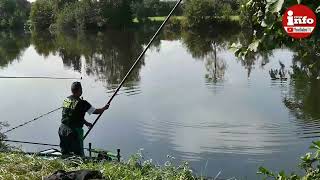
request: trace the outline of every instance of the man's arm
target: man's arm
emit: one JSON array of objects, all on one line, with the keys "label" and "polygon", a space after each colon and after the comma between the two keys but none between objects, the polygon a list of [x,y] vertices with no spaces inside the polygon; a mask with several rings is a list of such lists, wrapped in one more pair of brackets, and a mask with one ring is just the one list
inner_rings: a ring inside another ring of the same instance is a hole
[{"label": "man's arm", "polygon": [[109,108],[109,104],[108,104],[102,108],[98,109],[94,109],[96,110],[91,114],[101,114],[106,110]]}]

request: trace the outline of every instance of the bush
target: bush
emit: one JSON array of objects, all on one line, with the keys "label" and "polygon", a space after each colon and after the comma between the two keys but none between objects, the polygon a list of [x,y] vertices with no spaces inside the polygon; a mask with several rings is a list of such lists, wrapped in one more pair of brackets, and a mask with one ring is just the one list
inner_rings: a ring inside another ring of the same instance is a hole
[{"label": "bush", "polygon": [[24,0],[0,0],[0,28],[19,28],[23,27],[26,22],[27,21],[30,10],[30,4],[28,1]]},{"label": "bush", "polygon": [[32,26],[37,30],[41,30],[49,28],[52,23],[54,23],[55,17],[54,9],[53,5],[54,5],[52,0],[37,0],[32,4],[30,18],[32,22]]},{"label": "bush", "polygon": [[316,151],[313,153],[307,153],[305,156],[301,157],[301,162],[299,166],[305,171],[305,175],[300,176],[294,173],[292,173],[289,175],[282,171],[278,173],[274,173],[263,167],[260,167],[259,170],[258,174],[262,174],[264,177],[264,179],[285,180],[309,180],[320,179],[320,168],[319,170],[320,164],[320,141],[316,141],[318,142],[313,142],[313,143],[310,147],[310,149],[312,149]]},{"label": "bush", "polygon": [[75,14],[77,10],[75,9],[78,9],[78,5],[75,3],[70,5],[69,5],[64,8],[57,16],[56,23],[56,27],[59,29],[73,29],[77,27],[76,15]]},{"label": "bush", "polygon": [[131,8],[131,1],[127,0],[100,0],[99,3],[99,14],[101,17],[104,23],[104,25],[119,26],[124,26],[128,25],[132,23],[133,16]]},{"label": "bush", "polygon": [[230,4],[223,4],[221,9],[221,13],[224,19],[228,19],[233,13],[233,12],[232,8]]},{"label": "bush", "polygon": [[220,10],[219,4],[221,4],[221,3],[214,0],[188,0],[187,2],[186,0],[184,15],[185,16],[187,20],[188,26],[193,27],[199,27],[204,25],[208,25],[208,23],[210,23],[212,19],[216,18],[219,14]]},{"label": "bush", "polygon": [[97,9],[97,4],[89,0],[85,0],[78,2],[67,5],[63,10],[61,10],[57,16],[56,25],[57,28],[63,30],[68,29],[83,30],[91,28],[96,28],[102,23],[99,23],[99,17],[97,11],[94,11],[94,9]]}]

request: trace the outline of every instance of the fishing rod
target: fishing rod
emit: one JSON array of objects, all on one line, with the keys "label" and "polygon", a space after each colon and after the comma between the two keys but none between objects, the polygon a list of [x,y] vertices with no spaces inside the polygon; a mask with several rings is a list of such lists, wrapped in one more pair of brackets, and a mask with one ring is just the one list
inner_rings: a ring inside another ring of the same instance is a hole
[{"label": "fishing rod", "polygon": [[41,118],[48,115],[61,109],[62,109],[62,107],[58,107],[60,108],[57,108],[53,110],[39,116],[29,121],[27,121],[10,129],[4,132],[3,134],[5,134],[12,131],[16,129],[24,126],[32,122],[36,121]]},{"label": "fishing rod", "polygon": [[57,77],[41,76],[37,77],[29,76],[0,76],[0,79],[46,79],[61,80],[81,80],[82,78],[83,77],[79,78],[66,77]]},{"label": "fishing rod", "polygon": [[4,140],[0,140],[1,143],[1,141],[8,142],[19,143],[23,144],[27,144],[40,145],[46,146],[59,147],[59,145],[52,144],[42,143],[35,142],[25,141],[19,141],[15,140],[3,139]]},{"label": "fishing rod", "polygon": [[[121,82],[114,93],[109,100],[107,104],[108,105],[110,105],[112,101],[118,92],[125,82],[127,78],[131,73],[135,67],[145,54],[147,50],[148,50],[155,39],[163,28],[174,12],[180,4],[182,1],[183,0],[178,0],[176,4],[173,8],[169,14],[163,22],[159,28],[149,42],[146,47],[136,60]],[[93,124],[91,128],[87,131],[83,138],[83,140],[86,138],[97,122],[100,118],[102,116],[103,112],[96,118],[96,119]]]},{"label": "fishing rod", "polygon": [[[117,160],[119,163],[121,159],[120,150],[121,149],[117,149],[117,154],[111,154],[109,153],[111,152],[107,151],[102,151],[98,149],[93,149],[91,143],[89,143],[89,147],[87,148],[83,147],[85,148],[82,149],[90,151],[89,152],[89,158],[92,158],[91,153],[98,153],[98,160],[101,160],[99,156],[99,154],[104,153],[106,152],[107,157],[112,158],[112,157],[117,158]],[[0,142],[4,141],[7,142],[15,143],[28,144],[39,145],[55,147],[59,147],[59,145],[53,144],[42,143],[26,141],[21,141],[5,139],[0,139]],[[44,156],[49,156],[64,157],[60,155],[48,154],[41,154],[41,152],[37,153],[31,152],[13,151],[0,151],[1,152],[5,152],[18,153],[31,155]],[[85,158],[87,158],[86,156]]]},{"label": "fishing rod", "polygon": [[[24,141],[13,140],[7,139],[3,139],[1,140],[0,138],[0,143],[1,141],[14,143],[27,144],[38,145],[47,146],[56,147],[60,147],[60,145],[53,144],[43,143],[36,142]],[[86,150],[90,148],[84,148],[82,149],[86,149]]]}]

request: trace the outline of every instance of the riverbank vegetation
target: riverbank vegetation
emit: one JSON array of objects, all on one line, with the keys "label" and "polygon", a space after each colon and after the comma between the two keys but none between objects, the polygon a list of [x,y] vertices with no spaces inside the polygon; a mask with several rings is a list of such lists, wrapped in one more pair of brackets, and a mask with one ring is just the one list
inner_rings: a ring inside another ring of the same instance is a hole
[{"label": "riverbank vegetation", "polygon": [[[99,162],[85,161],[79,158],[59,159],[53,159],[40,157],[32,155],[26,155],[19,153],[6,153],[2,152],[0,155],[0,179],[5,179],[9,180],[18,179],[41,179],[50,175],[59,170],[69,171],[84,170],[82,169],[91,170],[96,170],[101,172],[105,178],[110,179],[157,179],[180,180],[187,180],[206,179],[206,177],[196,176],[189,167],[187,162],[180,165],[175,165],[172,160],[167,161],[164,165],[156,165],[150,160],[144,160],[142,154],[138,153],[130,158],[129,160],[122,163],[105,161],[106,162]],[[320,141],[313,143],[309,148],[315,151],[301,157],[301,162],[298,166],[306,172],[302,174],[298,174],[294,172],[289,173],[289,174],[283,171],[277,172],[273,172],[264,167],[260,167],[257,173],[260,174],[262,179],[287,180],[312,180],[320,178],[320,172],[319,168],[320,162]]]},{"label": "riverbank vegetation", "polygon": [[[175,4],[175,1],[145,0],[98,0],[100,1],[84,0],[80,1],[74,0],[63,0],[59,1],[51,0],[37,0],[31,4],[25,0],[0,0],[0,8],[2,13],[0,15],[1,23],[3,28],[11,28],[23,25],[31,26],[32,29],[37,30],[49,29],[54,30],[71,30],[104,29],[108,27],[127,27],[137,23],[142,24],[151,21],[157,21],[164,20]],[[175,12],[173,16],[179,16],[179,20],[184,22],[187,27],[195,27],[209,23],[213,23],[217,20],[237,20],[240,8],[240,0],[234,1],[220,1],[216,0],[212,1],[206,0],[187,0],[180,5]]]},{"label": "riverbank vegetation", "polygon": [[97,163],[89,162],[85,162],[78,158],[66,160],[60,159],[51,160],[42,158],[35,156],[29,156],[15,153],[0,153],[0,179],[12,180],[17,179],[26,179],[39,180],[52,174],[56,171],[59,170],[71,171],[83,169],[96,170],[101,172],[106,179],[114,180],[121,179],[156,179],[179,180],[186,180],[201,179],[194,176],[186,163],[179,166],[174,166],[169,160],[164,166],[157,166],[152,163],[152,160],[142,161],[139,154],[131,157],[128,161],[120,163],[116,162],[101,162]]},{"label": "riverbank vegetation", "polygon": [[264,176],[263,178],[265,179],[282,180],[311,180],[320,179],[320,168],[319,170],[320,162],[320,141],[316,141],[318,142],[313,142],[313,144],[309,147],[315,152],[309,153],[301,157],[301,162],[298,166],[305,171],[304,175],[300,175],[293,172],[292,171],[289,175],[283,171],[277,172],[273,172],[263,167],[260,167],[258,173]]}]

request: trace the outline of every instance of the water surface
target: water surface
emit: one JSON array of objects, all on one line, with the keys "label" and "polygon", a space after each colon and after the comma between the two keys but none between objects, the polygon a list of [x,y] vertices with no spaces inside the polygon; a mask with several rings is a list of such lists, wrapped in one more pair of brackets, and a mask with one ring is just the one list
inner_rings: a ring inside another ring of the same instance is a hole
[{"label": "water surface", "polygon": [[[310,82],[303,79],[290,79],[286,81],[271,81],[268,72],[271,68],[280,68],[279,61],[285,64],[289,72],[296,53],[292,50],[284,48],[261,54],[247,60],[236,58],[228,48],[232,42],[245,40],[246,36],[236,28],[228,28],[205,34],[197,34],[189,32],[175,33],[165,32],[153,45],[113,102],[110,108],[102,117],[85,142],[92,142],[94,147],[112,150],[120,148],[125,159],[142,148],[144,156],[156,163],[161,164],[168,160],[167,155],[175,157],[174,162],[188,161],[197,175],[214,176],[221,171],[220,177],[228,178],[235,177],[242,179],[257,179],[256,172],[260,165],[276,170],[296,171],[300,156],[307,152],[311,142],[319,136],[320,101],[319,96],[320,85],[319,81]],[[8,32],[0,32],[0,76],[45,76],[82,78],[81,82],[84,90],[83,97],[96,107],[102,107],[122,79],[153,33],[155,28],[122,31],[116,30],[97,33],[73,34],[60,34],[36,33],[28,34]],[[72,80],[22,79],[0,79],[1,105],[1,121],[7,121],[12,127],[61,106],[63,99],[70,94],[69,90]],[[7,134],[9,139],[59,144],[57,130],[60,124],[61,110]],[[27,151],[39,151],[48,147],[29,145],[17,145]],[[305,103],[303,108],[290,107],[290,101]],[[96,116],[86,116],[87,121],[93,121]]]}]

